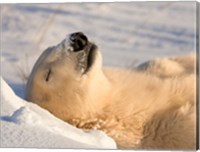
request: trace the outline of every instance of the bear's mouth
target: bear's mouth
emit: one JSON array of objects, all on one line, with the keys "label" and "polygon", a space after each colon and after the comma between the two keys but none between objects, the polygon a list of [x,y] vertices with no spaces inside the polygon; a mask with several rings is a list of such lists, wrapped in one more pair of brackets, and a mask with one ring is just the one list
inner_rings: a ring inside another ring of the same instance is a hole
[{"label": "bear's mouth", "polygon": [[81,73],[82,74],[86,74],[91,68],[95,60],[96,53],[97,47],[96,45],[88,41],[87,37],[81,32],[77,32],[70,35],[69,40],[70,47],[71,49],[69,50],[75,54],[76,65],[75,70]]}]

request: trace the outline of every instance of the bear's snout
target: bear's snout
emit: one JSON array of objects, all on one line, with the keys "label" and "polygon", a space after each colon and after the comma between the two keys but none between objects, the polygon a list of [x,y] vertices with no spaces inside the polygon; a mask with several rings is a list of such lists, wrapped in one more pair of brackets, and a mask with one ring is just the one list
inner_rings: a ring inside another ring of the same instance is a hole
[{"label": "bear's snout", "polygon": [[83,50],[85,47],[86,45],[87,47],[88,41],[88,40],[86,36],[81,32],[75,32],[77,33],[72,33],[69,38],[70,40],[71,45],[73,48],[73,49],[75,52]]}]

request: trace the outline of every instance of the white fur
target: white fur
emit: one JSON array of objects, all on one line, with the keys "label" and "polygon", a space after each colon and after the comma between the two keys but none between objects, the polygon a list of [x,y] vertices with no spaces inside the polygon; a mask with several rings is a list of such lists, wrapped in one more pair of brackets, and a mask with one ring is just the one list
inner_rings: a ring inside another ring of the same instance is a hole
[{"label": "white fur", "polygon": [[[66,121],[79,128],[86,129],[98,129],[104,131],[116,141],[119,148],[170,149],[195,149],[196,145],[196,81],[195,66],[196,60],[194,55],[189,55],[177,57],[156,59],[145,64],[134,70],[130,70],[110,68],[102,68],[102,58],[99,51],[96,55],[96,59],[92,66],[91,70],[86,74],[81,76],[73,70],[73,62],[66,60],[60,56],[55,59],[52,50],[51,53],[46,52],[37,62],[31,75],[27,87],[27,99],[35,103],[48,110],[56,116],[65,121]],[[53,70],[52,80],[47,83],[42,81],[42,76],[49,63],[49,58],[54,61],[51,65]]]}]

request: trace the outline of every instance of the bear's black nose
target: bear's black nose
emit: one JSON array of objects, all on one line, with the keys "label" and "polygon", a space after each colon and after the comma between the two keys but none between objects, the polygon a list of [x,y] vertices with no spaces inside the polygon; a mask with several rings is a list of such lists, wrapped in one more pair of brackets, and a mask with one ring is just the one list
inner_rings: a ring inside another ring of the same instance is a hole
[{"label": "bear's black nose", "polygon": [[75,52],[85,49],[83,48],[88,44],[88,40],[86,36],[81,32],[75,32],[77,33],[72,33],[69,38],[70,38],[71,45],[73,48]]}]

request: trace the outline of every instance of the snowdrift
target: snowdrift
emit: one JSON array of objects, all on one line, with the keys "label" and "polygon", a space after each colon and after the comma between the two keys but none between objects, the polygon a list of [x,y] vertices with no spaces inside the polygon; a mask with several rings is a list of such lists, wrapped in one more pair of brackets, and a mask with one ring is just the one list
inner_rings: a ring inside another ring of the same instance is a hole
[{"label": "snowdrift", "polygon": [[5,81],[1,77],[1,115],[0,119],[1,123],[1,147],[18,147],[41,148],[83,148],[106,149],[116,149],[116,145],[113,139],[109,137],[104,133],[100,131],[95,130],[89,131],[83,131],[72,126],[67,123],[60,120],[47,111],[32,103],[30,103],[22,99],[15,95],[15,94]]}]

